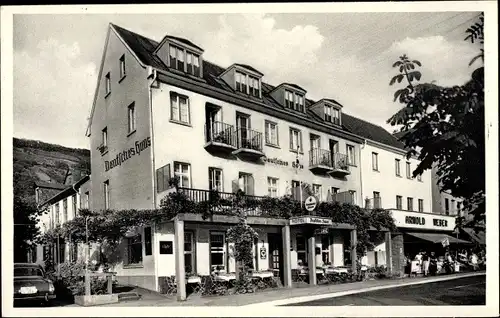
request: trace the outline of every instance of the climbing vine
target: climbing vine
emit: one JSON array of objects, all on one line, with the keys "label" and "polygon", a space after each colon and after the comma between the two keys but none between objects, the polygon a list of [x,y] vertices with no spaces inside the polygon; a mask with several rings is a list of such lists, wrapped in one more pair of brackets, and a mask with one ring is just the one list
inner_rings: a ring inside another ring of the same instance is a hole
[{"label": "climbing vine", "polygon": [[[112,245],[119,243],[126,233],[132,229],[145,225],[170,221],[180,213],[190,213],[202,215],[203,219],[207,219],[214,215],[223,215],[239,217],[241,221],[228,232],[228,239],[235,243],[238,255],[243,264],[247,265],[248,251],[257,234],[247,223],[247,215],[275,218],[288,218],[308,214],[301,206],[301,204],[290,196],[284,196],[279,198],[247,196],[240,190],[229,198],[221,198],[220,194],[214,191],[210,192],[206,200],[197,202],[193,200],[183,191],[175,191],[168,194],[161,202],[159,209],[139,210],[108,210],[96,212],[88,210],[80,210],[78,216],[67,222],[48,231],[39,238],[41,242],[53,242],[58,237],[67,237],[74,242],[85,242],[88,234],[88,241],[100,243],[105,242]],[[394,231],[396,227],[390,212],[382,209],[367,210],[352,204],[333,202],[320,202],[316,208],[315,215],[330,218],[335,223],[346,223],[356,226],[358,239],[355,247],[360,258],[371,245],[370,232],[377,233],[371,229]]]}]

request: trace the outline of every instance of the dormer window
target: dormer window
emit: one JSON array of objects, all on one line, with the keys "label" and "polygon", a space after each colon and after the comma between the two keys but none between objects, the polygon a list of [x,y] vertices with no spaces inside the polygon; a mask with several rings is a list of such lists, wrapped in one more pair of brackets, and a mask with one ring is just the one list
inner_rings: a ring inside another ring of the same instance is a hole
[{"label": "dormer window", "polygon": [[199,55],[192,52],[187,51],[183,48],[170,44],[169,45],[169,66],[182,72],[187,73],[194,76],[200,76],[200,59]]},{"label": "dormer window", "polygon": [[337,125],[340,125],[340,113],[339,109],[336,108],[329,105],[325,105],[324,108],[324,117],[325,121],[333,123]]},{"label": "dormer window", "polygon": [[236,84],[236,91],[242,92],[246,94],[247,93],[246,78],[247,77],[246,74],[237,71],[235,72]]},{"label": "dormer window", "polygon": [[289,90],[285,90],[285,107],[288,108],[296,110],[302,112],[304,112],[304,96]]},{"label": "dormer window", "polygon": [[251,96],[258,97],[260,96],[260,92],[259,81],[256,77],[250,76],[248,76],[249,80],[249,93]]},{"label": "dormer window", "polygon": [[187,62],[186,60],[187,66],[187,73],[196,76],[200,73],[199,60],[199,56],[195,54],[188,52],[187,55]]}]

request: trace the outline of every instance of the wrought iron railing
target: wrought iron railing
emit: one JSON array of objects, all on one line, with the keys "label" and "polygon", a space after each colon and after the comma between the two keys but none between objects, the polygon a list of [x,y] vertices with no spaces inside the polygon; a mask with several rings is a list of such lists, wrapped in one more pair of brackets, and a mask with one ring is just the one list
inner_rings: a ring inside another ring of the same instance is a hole
[{"label": "wrought iron railing", "polygon": [[237,147],[240,148],[250,149],[258,151],[262,151],[262,133],[251,129],[245,128],[239,128],[236,130],[237,142]]},{"label": "wrought iron railing", "polygon": [[312,166],[317,166],[319,165],[329,167],[333,167],[332,162],[332,152],[328,150],[320,149],[313,149],[309,151],[309,165]]},{"label": "wrought iron railing", "polygon": [[335,169],[339,169],[348,171],[349,169],[348,161],[347,159],[347,155],[339,153],[334,153],[333,156],[333,168]]},{"label": "wrought iron railing", "polygon": [[225,144],[236,148],[236,136],[234,126],[226,123],[216,121],[209,123],[205,124],[205,142],[215,142]]}]

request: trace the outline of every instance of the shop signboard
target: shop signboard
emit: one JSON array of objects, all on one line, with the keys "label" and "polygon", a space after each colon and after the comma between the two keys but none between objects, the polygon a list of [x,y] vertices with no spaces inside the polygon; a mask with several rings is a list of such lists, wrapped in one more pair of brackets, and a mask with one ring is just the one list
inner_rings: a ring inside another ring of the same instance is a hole
[{"label": "shop signboard", "polygon": [[310,212],[314,210],[315,209],[317,205],[317,201],[315,197],[314,196],[310,196],[308,197],[307,197],[304,203],[305,209]]},{"label": "shop signboard", "polygon": [[455,217],[436,214],[416,212],[399,210],[391,210],[392,215],[395,221],[395,225],[399,228],[419,229],[430,230],[453,231],[455,228]]},{"label": "shop signboard", "polygon": [[332,220],[328,218],[311,216],[303,216],[301,217],[296,217],[290,218],[290,225],[306,225],[304,224],[320,225],[324,226],[331,225],[333,224]]}]

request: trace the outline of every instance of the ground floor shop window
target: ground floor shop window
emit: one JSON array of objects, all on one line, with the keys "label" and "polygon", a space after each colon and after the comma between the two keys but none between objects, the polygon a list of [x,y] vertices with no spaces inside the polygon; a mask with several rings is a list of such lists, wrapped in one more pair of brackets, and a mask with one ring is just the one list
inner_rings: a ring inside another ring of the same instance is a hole
[{"label": "ground floor shop window", "polygon": [[210,260],[211,272],[215,271],[226,270],[226,261],[225,254],[226,256],[225,249],[225,234],[223,233],[212,232],[210,235]]},{"label": "ground floor shop window", "polygon": [[306,238],[298,235],[296,238],[297,246],[297,264],[300,265],[304,265],[304,267],[307,263],[307,245]]},{"label": "ground floor shop window", "polygon": [[184,255],[185,267],[185,271],[187,274],[191,273],[195,273],[196,271],[195,264],[196,266],[195,258],[195,254],[194,233],[192,232],[185,232],[184,235]]},{"label": "ground floor shop window", "polygon": [[141,264],[142,262],[143,255],[142,254],[142,237],[139,233],[137,236],[131,237],[127,239],[128,243],[128,264]]}]

